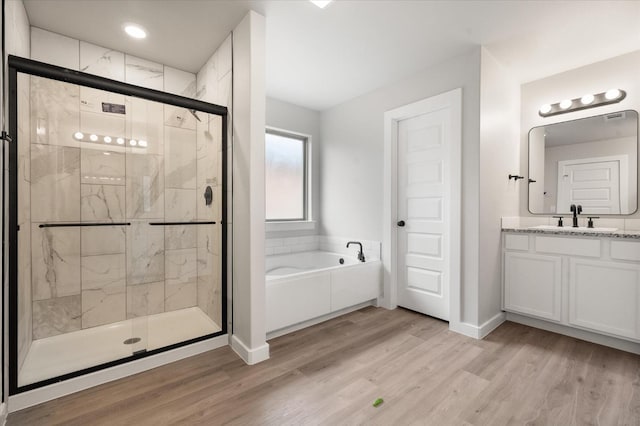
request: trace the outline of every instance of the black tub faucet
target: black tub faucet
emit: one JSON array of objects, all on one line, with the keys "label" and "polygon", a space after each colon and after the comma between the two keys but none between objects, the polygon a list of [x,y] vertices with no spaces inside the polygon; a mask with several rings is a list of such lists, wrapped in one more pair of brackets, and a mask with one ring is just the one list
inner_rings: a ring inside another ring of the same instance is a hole
[{"label": "black tub faucet", "polygon": [[570,206],[570,210],[573,214],[573,222],[572,227],[577,228],[578,226],[578,215],[582,213],[582,206],[573,204]]},{"label": "black tub faucet", "polygon": [[348,249],[351,244],[355,244],[359,245],[360,250],[359,251],[357,256],[358,256],[359,261],[364,262],[365,262],[365,257],[363,252],[363,248],[361,243],[356,241],[349,241],[346,246]]}]

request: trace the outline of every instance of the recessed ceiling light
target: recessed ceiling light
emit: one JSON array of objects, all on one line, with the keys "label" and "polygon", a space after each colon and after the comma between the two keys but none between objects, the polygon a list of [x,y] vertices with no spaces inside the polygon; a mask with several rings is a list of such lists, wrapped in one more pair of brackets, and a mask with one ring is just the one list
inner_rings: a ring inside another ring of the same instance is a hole
[{"label": "recessed ceiling light", "polygon": [[142,39],[146,38],[147,34],[145,30],[141,27],[135,24],[128,23],[130,24],[124,24],[124,31],[131,37],[137,39]]},{"label": "recessed ceiling light", "polygon": [[310,0],[311,2],[320,8],[323,9],[329,5],[333,0]]},{"label": "recessed ceiling light", "polygon": [[139,146],[143,147],[147,147],[147,142],[145,140],[141,140],[138,142]]},{"label": "recessed ceiling light", "polygon": [[121,145],[125,143],[125,140],[122,138],[117,138],[117,143]]},{"label": "recessed ceiling light", "polygon": [[96,142],[98,140],[98,136],[94,134],[91,134],[90,137],[89,137],[91,141]]},{"label": "recessed ceiling light", "polygon": [[103,139],[105,143],[110,143],[112,142],[112,138],[109,136],[104,136],[104,138]]},{"label": "recessed ceiling light", "polygon": [[84,138],[84,134],[81,132],[76,132],[74,135],[75,138],[79,140],[83,139]]}]

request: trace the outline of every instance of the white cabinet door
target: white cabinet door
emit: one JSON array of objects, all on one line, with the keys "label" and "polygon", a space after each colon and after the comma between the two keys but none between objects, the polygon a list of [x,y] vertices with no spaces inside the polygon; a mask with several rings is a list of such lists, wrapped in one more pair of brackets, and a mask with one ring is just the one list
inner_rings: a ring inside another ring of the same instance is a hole
[{"label": "white cabinet door", "polygon": [[561,287],[562,277],[561,270],[562,262],[561,257],[522,253],[506,252],[504,260],[504,298],[505,310],[518,313],[534,316],[545,319],[557,321],[561,321]]},{"label": "white cabinet door", "polygon": [[636,339],[640,338],[638,322],[640,267],[634,264],[615,262],[599,262],[581,259],[570,259],[569,286],[569,323],[573,325],[629,338]]}]

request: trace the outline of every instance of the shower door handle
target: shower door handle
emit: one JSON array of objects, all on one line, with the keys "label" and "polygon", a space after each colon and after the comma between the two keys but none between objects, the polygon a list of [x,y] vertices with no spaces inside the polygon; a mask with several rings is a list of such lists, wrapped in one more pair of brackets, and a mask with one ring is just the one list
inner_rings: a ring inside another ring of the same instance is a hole
[{"label": "shower door handle", "polygon": [[401,220],[397,222],[397,226],[402,227],[406,226],[405,225],[405,221]]},{"label": "shower door handle", "polygon": [[82,222],[78,223],[44,223],[39,225],[39,228],[64,227],[90,227],[111,226],[129,226],[132,224],[129,222],[115,222],[97,223]]}]

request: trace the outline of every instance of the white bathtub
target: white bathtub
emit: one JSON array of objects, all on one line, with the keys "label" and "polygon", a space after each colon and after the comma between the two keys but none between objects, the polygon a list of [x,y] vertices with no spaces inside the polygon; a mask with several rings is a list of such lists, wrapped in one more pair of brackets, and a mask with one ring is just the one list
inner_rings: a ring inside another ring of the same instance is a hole
[{"label": "white bathtub", "polygon": [[374,301],[381,295],[382,279],[381,261],[377,259],[368,260],[364,263],[353,257],[329,252],[312,251],[266,257],[266,290],[267,332],[271,333],[332,314],[366,302]]}]

